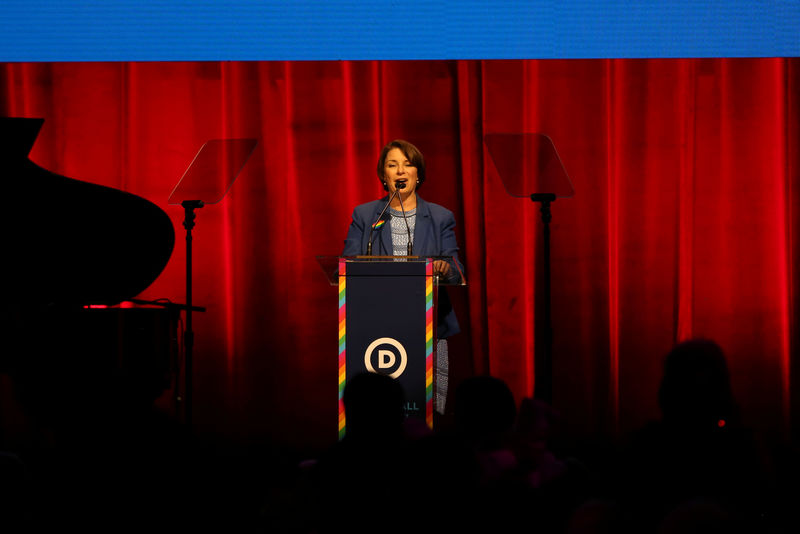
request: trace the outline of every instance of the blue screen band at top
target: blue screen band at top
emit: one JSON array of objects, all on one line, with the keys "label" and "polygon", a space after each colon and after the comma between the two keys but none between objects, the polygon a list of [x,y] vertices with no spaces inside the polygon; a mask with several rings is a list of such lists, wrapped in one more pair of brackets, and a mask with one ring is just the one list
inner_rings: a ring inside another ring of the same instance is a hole
[{"label": "blue screen band at top", "polygon": [[800,57],[800,0],[603,0],[449,0],[445,1],[399,0],[93,0],[1,0],[0,5],[0,61],[182,61],[255,60],[488,59],[732,57]]}]

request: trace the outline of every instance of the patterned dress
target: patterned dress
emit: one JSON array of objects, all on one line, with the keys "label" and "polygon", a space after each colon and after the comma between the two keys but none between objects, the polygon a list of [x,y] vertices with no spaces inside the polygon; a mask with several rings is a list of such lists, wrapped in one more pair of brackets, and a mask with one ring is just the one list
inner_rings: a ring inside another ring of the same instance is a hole
[{"label": "patterned dress", "polygon": [[[412,241],[412,246],[416,219],[416,208],[405,212],[405,221],[402,211],[390,208],[391,220],[391,231],[393,255],[398,256],[403,256],[407,255],[409,239],[410,234]],[[434,366],[434,410],[443,415],[445,411],[445,405],[448,388],[448,369],[449,365],[447,340],[438,338]]]}]

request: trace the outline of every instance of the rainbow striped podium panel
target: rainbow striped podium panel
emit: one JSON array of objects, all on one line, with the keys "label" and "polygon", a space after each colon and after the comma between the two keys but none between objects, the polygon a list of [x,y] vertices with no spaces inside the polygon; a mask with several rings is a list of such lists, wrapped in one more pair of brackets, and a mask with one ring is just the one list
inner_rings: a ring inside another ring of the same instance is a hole
[{"label": "rainbow striped podium panel", "polygon": [[424,420],[432,429],[433,423],[433,367],[435,342],[434,305],[434,281],[431,258],[414,258],[375,257],[366,259],[339,258],[339,437],[344,437],[346,424],[342,397],[346,381],[360,373],[371,372],[387,375],[399,381],[405,392],[405,412],[407,416]]}]

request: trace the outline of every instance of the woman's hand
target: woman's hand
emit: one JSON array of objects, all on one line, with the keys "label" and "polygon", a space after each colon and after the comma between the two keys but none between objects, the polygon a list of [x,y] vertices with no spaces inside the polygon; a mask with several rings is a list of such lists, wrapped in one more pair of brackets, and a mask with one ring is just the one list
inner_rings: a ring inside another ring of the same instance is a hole
[{"label": "woman's hand", "polygon": [[449,263],[443,260],[434,260],[433,263],[433,274],[442,277],[446,277],[449,275],[451,268]]}]

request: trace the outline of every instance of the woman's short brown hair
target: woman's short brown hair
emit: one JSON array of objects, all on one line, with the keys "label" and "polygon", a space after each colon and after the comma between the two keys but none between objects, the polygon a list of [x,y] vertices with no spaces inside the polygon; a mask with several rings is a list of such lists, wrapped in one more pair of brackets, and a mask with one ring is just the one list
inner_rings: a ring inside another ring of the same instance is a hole
[{"label": "woman's short brown hair", "polygon": [[423,155],[414,145],[407,141],[400,139],[396,139],[384,146],[380,155],[377,166],[377,174],[382,183],[385,177],[384,168],[388,152],[395,148],[399,148],[409,161],[417,170],[417,175],[419,183],[418,187],[424,183],[425,179],[425,164]]}]

